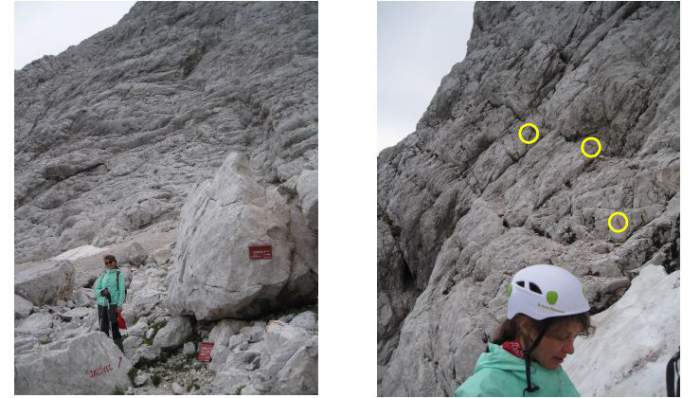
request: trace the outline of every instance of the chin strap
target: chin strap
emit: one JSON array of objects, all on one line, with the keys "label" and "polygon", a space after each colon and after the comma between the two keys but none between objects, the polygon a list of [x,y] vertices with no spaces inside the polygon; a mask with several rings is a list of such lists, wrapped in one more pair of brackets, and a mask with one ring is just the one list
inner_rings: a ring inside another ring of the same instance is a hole
[{"label": "chin strap", "polygon": [[525,357],[527,387],[523,391],[523,395],[526,392],[532,393],[539,390],[539,386],[532,384],[531,379],[531,374],[530,370],[531,364],[531,354],[538,345],[544,336],[549,326],[548,318],[543,321],[543,327],[539,334],[533,343],[524,351]]}]

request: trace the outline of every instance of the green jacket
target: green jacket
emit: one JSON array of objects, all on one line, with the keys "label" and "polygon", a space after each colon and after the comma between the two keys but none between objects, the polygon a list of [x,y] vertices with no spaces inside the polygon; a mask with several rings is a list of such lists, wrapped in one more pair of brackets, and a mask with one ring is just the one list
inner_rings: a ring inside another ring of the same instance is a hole
[{"label": "green jacket", "polygon": [[580,396],[574,385],[561,367],[554,370],[546,369],[533,360],[531,363],[531,382],[539,387],[539,390],[532,393],[525,392],[527,385],[525,370],[525,360],[521,359],[505,350],[499,345],[488,343],[489,352],[481,354],[478,360],[473,374],[456,390],[455,395],[459,397],[478,396]]},{"label": "green jacket", "polygon": [[[118,269],[111,269],[103,271],[97,279],[95,283],[95,291],[98,305],[107,306],[107,302],[106,298],[100,295],[100,291],[105,287],[109,290],[111,297],[110,305],[120,307],[123,305],[125,298],[125,288],[124,273]],[[117,289],[117,275],[119,272],[119,289]]]}]

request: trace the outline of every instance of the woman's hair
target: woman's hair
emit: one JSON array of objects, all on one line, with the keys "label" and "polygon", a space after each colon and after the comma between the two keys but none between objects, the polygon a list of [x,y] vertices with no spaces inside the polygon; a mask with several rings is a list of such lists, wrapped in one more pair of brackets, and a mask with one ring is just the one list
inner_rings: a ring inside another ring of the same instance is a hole
[{"label": "woman's hair", "polygon": [[554,325],[575,321],[581,325],[582,329],[581,335],[589,335],[594,332],[595,328],[591,325],[589,313],[580,314],[551,318],[540,321],[535,320],[523,314],[519,314],[511,319],[506,319],[498,328],[494,337],[490,342],[500,345],[507,341],[514,340],[523,335],[518,325],[525,323],[520,319],[524,317],[534,328],[537,334],[544,328],[545,321],[549,323],[548,332],[554,329]]},{"label": "woman's hair", "polygon": [[108,254],[103,257],[104,260],[108,260],[112,262],[116,263],[116,259],[114,255]]}]

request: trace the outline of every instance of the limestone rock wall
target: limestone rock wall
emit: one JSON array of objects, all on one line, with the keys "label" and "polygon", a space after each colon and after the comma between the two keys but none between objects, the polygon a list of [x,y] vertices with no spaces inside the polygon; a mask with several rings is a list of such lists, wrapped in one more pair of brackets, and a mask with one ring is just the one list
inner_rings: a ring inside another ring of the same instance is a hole
[{"label": "limestone rock wall", "polygon": [[[466,379],[483,347],[482,339],[505,317],[505,286],[513,272],[529,264],[550,263],[565,267],[581,278],[594,311],[601,311],[616,301],[630,284],[637,268],[649,263],[663,265],[668,272],[679,268],[679,162],[679,3],[517,3],[476,3],[473,28],[465,57],[444,78],[414,132],[394,147],[383,150],[378,157],[378,386],[380,395],[450,395]],[[583,138],[594,136],[602,142],[602,153],[596,159],[585,158],[579,149]],[[614,211],[626,212],[630,227],[622,234],[611,233],[606,220]],[[537,143],[525,146],[518,138],[518,128],[528,121],[540,127]]]},{"label": "limestone rock wall", "polygon": [[185,198],[194,184],[212,176],[232,150],[247,153],[267,184],[279,185],[298,175],[305,169],[316,170],[317,151],[317,7],[315,3],[139,2],[114,26],[104,30],[56,56],[46,56],[15,72],[15,255],[18,262],[44,258],[81,245],[107,246],[160,221],[176,220]]}]

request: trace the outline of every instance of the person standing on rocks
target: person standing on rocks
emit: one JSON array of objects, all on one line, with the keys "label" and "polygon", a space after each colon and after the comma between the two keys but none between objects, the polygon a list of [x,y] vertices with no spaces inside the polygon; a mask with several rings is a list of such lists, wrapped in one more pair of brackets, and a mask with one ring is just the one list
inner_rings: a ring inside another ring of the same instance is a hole
[{"label": "person standing on rocks", "polygon": [[581,396],[561,366],[566,357],[574,353],[573,342],[578,335],[588,334],[591,329],[589,310],[590,306],[583,293],[582,285],[573,274],[562,268],[551,265],[533,265],[516,272],[506,290],[508,296],[507,319],[499,328],[495,339],[487,344],[486,352],[481,354],[476,364],[474,373],[456,390],[455,396]]},{"label": "person standing on rocks", "polygon": [[118,268],[115,256],[111,255],[105,255],[104,258],[105,269],[96,280],[95,289],[98,311],[98,317],[101,330],[108,335],[110,335],[110,328],[112,337],[115,343],[123,353],[122,338],[118,328],[117,315],[121,313],[122,306],[125,299],[125,286],[124,275]]}]

